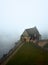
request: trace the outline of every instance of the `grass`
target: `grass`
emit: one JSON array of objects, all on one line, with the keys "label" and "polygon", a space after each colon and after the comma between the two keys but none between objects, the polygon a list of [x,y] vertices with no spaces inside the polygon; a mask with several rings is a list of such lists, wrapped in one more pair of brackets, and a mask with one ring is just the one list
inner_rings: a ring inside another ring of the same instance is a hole
[{"label": "grass", "polygon": [[44,48],[48,48],[48,42],[44,47]]},{"label": "grass", "polygon": [[32,43],[25,43],[19,50],[10,60],[6,65],[48,65],[48,51],[46,51],[36,46]]}]

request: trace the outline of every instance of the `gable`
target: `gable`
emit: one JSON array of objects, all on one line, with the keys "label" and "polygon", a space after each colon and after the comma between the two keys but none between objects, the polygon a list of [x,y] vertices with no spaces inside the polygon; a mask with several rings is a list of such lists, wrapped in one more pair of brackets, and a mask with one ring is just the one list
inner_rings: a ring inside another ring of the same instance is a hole
[{"label": "gable", "polygon": [[22,37],[27,37],[36,36],[34,37],[38,36],[37,37],[41,36],[38,31],[36,27],[28,29],[26,29],[21,36]]},{"label": "gable", "polygon": [[28,37],[29,36],[26,30],[25,30],[22,35],[23,36],[27,36]]},{"label": "gable", "polygon": [[26,30],[29,35],[30,36],[36,34],[36,35],[40,35],[36,27],[28,29],[26,29]]}]

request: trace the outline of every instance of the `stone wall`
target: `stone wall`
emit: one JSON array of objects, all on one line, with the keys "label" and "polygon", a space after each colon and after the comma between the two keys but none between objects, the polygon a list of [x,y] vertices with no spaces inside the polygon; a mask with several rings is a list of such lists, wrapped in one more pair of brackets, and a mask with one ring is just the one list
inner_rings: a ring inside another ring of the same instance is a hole
[{"label": "stone wall", "polygon": [[38,44],[40,47],[44,47],[48,42],[48,40],[40,40],[38,43]]}]

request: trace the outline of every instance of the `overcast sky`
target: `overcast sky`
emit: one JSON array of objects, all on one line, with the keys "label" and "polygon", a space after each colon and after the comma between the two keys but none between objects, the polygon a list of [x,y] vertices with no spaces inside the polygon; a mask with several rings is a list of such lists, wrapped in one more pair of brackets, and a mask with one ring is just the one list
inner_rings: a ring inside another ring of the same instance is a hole
[{"label": "overcast sky", "polygon": [[0,32],[6,33],[5,32],[11,33],[9,32],[16,32],[14,33],[19,34],[23,32],[25,30],[23,29],[30,28],[36,26],[41,33],[46,32],[48,33],[48,0],[0,0]]}]

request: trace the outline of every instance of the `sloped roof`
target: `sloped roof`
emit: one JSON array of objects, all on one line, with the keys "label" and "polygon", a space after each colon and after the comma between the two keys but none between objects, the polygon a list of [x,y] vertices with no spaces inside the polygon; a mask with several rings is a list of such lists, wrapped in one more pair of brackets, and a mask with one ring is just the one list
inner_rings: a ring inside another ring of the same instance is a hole
[{"label": "sloped roof", "polygon": [[40,35],[36,27],[34,27],[32,28],[26,29],[25,32],[26,30],[28,34],[31,35],[35,34]]}]

